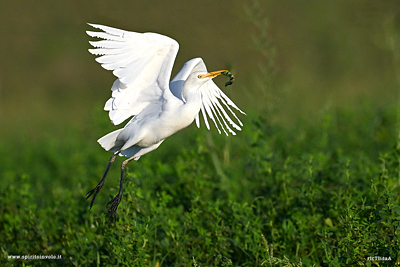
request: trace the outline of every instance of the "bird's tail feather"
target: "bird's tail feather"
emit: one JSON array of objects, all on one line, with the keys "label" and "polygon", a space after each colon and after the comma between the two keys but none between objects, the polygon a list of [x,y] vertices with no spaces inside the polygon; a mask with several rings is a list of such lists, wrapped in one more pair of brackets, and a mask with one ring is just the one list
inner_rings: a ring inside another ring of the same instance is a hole
[{"label": "bird's tail feather", "polygon": [[121,148],[124,144],[124,142],[119,142],[118,143],[117,138],[119,134],[123,129],[123,128],[112,132],[104,136],[97,140],[97,141],[104,149],[108,151],[115,152],[121,149]]}]

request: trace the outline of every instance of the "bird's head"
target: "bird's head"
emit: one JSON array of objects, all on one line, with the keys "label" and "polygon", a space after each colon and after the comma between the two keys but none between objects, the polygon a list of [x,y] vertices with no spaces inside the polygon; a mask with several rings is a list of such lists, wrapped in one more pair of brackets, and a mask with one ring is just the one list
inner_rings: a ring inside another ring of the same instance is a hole
[{"label": "bird's head", "polygon": [[230,72],[226,70],[220,70],[218,71],[209,72],[201,71],[194,71],[189,75],[184,84],[182,88],[182,98],[183,98],[185,102],[190,96],[191,95],[198,96],[200,92],[200,88],[207,82],[216,77],[220,75],[230,75]]}]

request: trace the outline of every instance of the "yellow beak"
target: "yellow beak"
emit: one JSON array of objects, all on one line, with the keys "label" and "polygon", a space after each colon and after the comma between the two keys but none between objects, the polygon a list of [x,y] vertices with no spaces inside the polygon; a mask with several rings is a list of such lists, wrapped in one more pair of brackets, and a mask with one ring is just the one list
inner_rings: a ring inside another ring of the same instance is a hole
[{"label": "yellow beak", "polygon": [[204,75],[201,75],[200,79],[201,78],[213,78],[219,75],[224,75],[228,73],[228,70],[220,70],[218,71],[210,72]]}]

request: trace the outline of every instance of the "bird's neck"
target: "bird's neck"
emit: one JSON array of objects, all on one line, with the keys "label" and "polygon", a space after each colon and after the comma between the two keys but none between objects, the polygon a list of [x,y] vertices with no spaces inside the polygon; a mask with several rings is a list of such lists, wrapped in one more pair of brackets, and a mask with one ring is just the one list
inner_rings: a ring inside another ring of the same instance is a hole
[{"label": "bird's neck", "polygon": [[182,98],[184,102],[183,106],[182,107],[182,111],[185,117],[189,117],[193,119],[194,119],[197,114],[199,113],[201,105],[202,105],[202,100],[201,93],[197,90],[185,90],[185,86],[182,89]]},{"label": "bird's neck", "polygon": [[198,102],[201,102],[201,96],[200,92],[197,91],[199,90],[188,90],[184,88],[182,90],[182,98],[186,105],[188,103],[190,104]]}]

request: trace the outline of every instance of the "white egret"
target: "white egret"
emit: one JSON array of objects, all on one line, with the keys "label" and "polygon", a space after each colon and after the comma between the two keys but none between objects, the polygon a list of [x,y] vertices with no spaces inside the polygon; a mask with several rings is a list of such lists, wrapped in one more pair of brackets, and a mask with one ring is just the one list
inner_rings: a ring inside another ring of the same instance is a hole
[{"label": "white egret", "polygon": [[198,127],[200,127],[199,111],[202,111],[205,125],[209,130],[208,116],[213,121],[219,133],[223,130],[226,135],[235,133],[232,128],[240,131],[242,124],[231,108],[232,107],[245,115],[217,86],[212,79],[221,74],[227,75],[231,78],[226,85],[232,84],[233,77],[227,70],[208,72],[202,58],[197,58],[187,61],[174,79],[170,81],[171,72],[179,46],[177,42],[169,37],[154,33],[136,33],[100,25],[88,24],[93,27],[102,30],[97,32],[87,31],[87,35],[104,40],[89,42],[95,49],[89,49],[90,54],[101,55],[95,59],[107,70],[112,70],[117,79],[112,86],[112,96],[106,103],[104,109],[109,112],[109,116],[113,125],[118,125],[130,117],[134,116],[125,126],[102,137],[98,141],[103,148],[114,153],[110,159],[102,179],[96,187],[87,193],[86,199],[94,195],[89,208],[93,206],[95,198],[104,184],[105,179],[111,165],[118,155],[129,157],[122,163],[119,192],[107,205],[111,205],[109,211],[111,219],[116,217],[116,212],[122,197],[123,180],[125,166],[132,160],[137,160],[143,155],[156,149],[167,137],[188,126],[195,120]]}]

